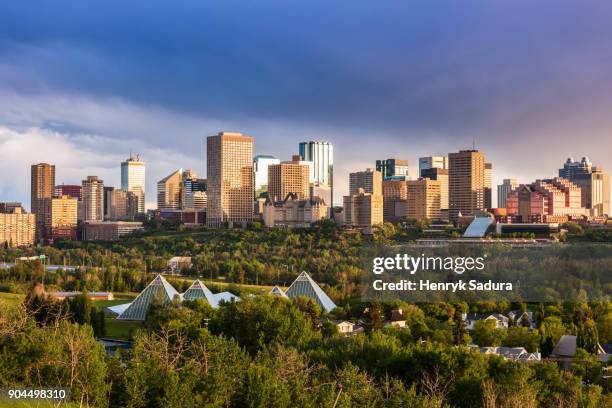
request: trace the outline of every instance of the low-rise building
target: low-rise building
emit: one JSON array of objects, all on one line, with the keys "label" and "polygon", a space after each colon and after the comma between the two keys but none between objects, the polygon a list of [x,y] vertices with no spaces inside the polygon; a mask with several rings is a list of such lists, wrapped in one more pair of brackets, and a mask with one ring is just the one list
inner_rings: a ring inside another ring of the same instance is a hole
[{"label": "low-rise building", "polygon": [[268,227],[300,228],[309,227],[313,223],[330,217],[328,207],[322,199],[318,197],[314,197],[310,199],[300,199],[295,193],[289,193],[283,201],[273,202],[269,197],[264,205],[263,216],[264,224]]},{"label": "low-rise building", "polygon": [[33,214],[26,213],[20,206],[10,207],[10,210],[5,212],[0,212],[0,245],[4,245],[10,247],[15,247],[32,245],[35,241],[36,229],[36,216]]},{"label": "low-rise building", "polygon": [[84,234],[83,239],[87,241],[95,240],[112,241],[116,241],[123,236],[143,229],[142,222],[112,221],[90,221],[84,223]]},{"label": "low-rise building", "polygon": [[[93,301],[102,300],[114,300],[114,296],[112,292],[87,292],[87,297]],[[84,292],[78,291],[62,291],[58,292],[50,292],[50,296],[58,300],[63,300],[67,298],[72,298],[80,295]]]}]

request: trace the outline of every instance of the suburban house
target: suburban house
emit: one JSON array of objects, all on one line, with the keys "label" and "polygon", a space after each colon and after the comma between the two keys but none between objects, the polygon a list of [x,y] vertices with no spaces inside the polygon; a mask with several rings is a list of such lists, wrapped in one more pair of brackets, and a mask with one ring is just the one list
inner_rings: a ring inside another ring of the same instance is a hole
[{"label": "suburban house", "polygon": [[473,330],[475,323],[481,320],[494,320],[496,323],[496,328],[508,328],[509,324],[509,318],[501,314],[497,313],[491,314],[484,314],[471,313],[467,314],[463,314],[463,319],[466,323],[467,330]]}]

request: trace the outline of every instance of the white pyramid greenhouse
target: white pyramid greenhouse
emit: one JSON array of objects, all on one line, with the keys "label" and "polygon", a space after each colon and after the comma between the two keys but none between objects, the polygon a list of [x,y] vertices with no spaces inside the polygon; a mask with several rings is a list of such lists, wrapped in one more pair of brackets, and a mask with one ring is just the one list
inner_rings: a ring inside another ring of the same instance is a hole
[{"label": "white pyramid greenhouse", "polygon": [[195,280],[192,284],[183,294],[183,299],[192,301],[198,299],[205,299],[209,304],[214,305],[215,301],[213,293],[199,280]]},{"label": "white pyramid greenhouse", "polygon": [[286,292],[286,295],[290,298],[298,297],[302,296],[310,298],[314,300],[327,312],[329,312],[337,307],[333,302],[310,276],[306,272],[302,272],[291,285]]},{"label": "white pyramid greenhouse", "polygon": [[160,275],[157,275],[155,279],[139,294],[117,318],[121,320],[145,320],[151,302],[159,295],[165,303],[170,303],[177,295],[180,297],[179,293]]},{"label": "white pyramid greenhouse", "polygon": [[289,298],[288,297],[284,291],[280,288],[278,286],[274,286],[269,292],[270,295],[277,296],[285,298]]}]

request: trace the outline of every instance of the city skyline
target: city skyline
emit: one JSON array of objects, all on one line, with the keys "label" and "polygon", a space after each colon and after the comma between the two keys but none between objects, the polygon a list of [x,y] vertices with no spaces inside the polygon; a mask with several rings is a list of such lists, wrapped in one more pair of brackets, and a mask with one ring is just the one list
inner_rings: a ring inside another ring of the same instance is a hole
[{"label": "city skyline", "polygon": [[[1,4],[0,10],[7,18],[0,43],[0,157],[0,198],[29,202],[26,170],[31,163],[50,162],[58,167],[57,181],[78,185],[85,175],[97,175],[109,185],[120,186],[118,165],[131,150],[140,152],[147,165],[146,191],[155,192],[155,183],[176,167],[191,168],[204,176],[204,137],[226,129],[255,136],[255,154],[270,154],[285,160],[297,152],[298,143],[307,140],[327,140],[334,144],[334,203],[348,192],[348,173],[375,166],[375,159],[394,157],[409,160],[411,177],[416,178],[418,157],[454,152],[476,145],[493,165],[493,187],[510,177],[522,182],[555,176],[560,160],[585,156],[608,171],[612,168],[612,119],[606,109],[612,102],[612,27],[608,24],[612,4],[581,4],[559,1],[496,3],[481,1],[479,6],[470,8],[451,2],[412,4],[397,3],[371,9],[365,2],[342,3],[310,2],[286,10],[272,2],[259,2],[258,6],[237,2],[218,7],[193,2],[183,9],[148,3],[130,2],[119,9],[112,3],[86,5],[56,2],[25,11],[23,4]],[[181,24],[163,24],[169,14]],[[154,194],[146,195],[148,208],[155,204]],[[101,15],[112,30],[101,30]],[[189,24],[197,14],[199,24]]]}]

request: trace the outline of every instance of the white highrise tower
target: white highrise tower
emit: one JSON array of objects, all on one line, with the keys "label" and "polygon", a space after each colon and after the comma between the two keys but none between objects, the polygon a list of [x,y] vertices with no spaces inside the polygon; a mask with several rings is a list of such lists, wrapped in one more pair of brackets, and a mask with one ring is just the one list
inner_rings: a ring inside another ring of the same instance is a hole
[{"label": "white highrise tower", "polygon": [[138,214],[145,214],[145,162],[141,161],[138,154],[135,156],[131,155],[126,161],[121,163],[121,188],[134,193],[138,198]]},{"label": "white highrise tower", "polygon": [[[331,190],[331,196],[333,202],[333,146],[331,143],[323,141],[311,141],[307,142],[303,142],[299,144],[299,154],[303,161],[308,161],[313,163],[314,179],[315,182],[328,186]],[[331,209],[333,207],[333,203],[328,203]]]}]

